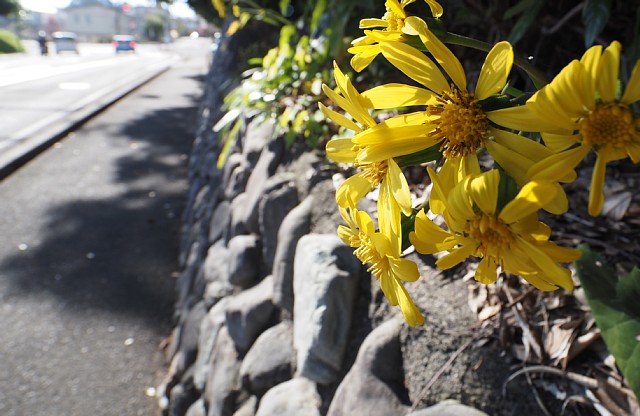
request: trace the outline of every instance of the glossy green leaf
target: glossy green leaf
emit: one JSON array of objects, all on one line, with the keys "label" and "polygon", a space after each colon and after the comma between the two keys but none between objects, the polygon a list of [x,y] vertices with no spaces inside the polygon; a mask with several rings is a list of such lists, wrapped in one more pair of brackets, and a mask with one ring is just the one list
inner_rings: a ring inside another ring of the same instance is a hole
[{"label": "glossy green leaf", "polygon": [[617,365],[623,374],[628,385],[634,392],[636,397],[640,397],[640,269],[636,268],[629,274],[620,278],[611,269],[606,266],[602,257],[591,252],[586,245],[581,245],[582,257],[576,263],[577,272],[588,302],[597,324],[601,331],[604,340],[609,350],[614,357]]},{"label": "glossy green leaf", "polygon": [[601,32],[605,26],[609,18],[611,6],[611,0],[586,0],[582,15],[583,23],[585,27],[585,47],[590,47],[594,42],[596,38]]}]

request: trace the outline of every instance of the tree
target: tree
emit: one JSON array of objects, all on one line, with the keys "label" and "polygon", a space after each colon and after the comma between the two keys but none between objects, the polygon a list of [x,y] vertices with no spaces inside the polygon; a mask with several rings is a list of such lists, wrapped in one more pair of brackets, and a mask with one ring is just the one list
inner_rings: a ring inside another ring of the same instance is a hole
[{"label": "tree", "polygon": [[0,16],[5,16],[9,15],[18,11],[20,7],[19,6],[18,0],[0,0]]},{"label": "tree", "polygon": [[158,41],[162,39],[164,28],[164,17],[160,14],[151,14],[146,17],[144,22],[145,28],[145,32],[148,39],[152,41]]}]

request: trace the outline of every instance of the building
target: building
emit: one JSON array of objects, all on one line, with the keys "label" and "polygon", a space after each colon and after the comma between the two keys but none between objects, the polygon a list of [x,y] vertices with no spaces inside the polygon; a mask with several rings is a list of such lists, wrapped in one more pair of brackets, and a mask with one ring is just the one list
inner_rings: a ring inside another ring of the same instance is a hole
[{"label": "building", "polygon": [[108,0],[73,0],[68,7],[61,10],[59,19],[61,28],[65,31],[75,32],[80,40],[85,41],[109,41],[114,34],[121,34],[135,35],[139,32],[138,22],[134,14],[124,10],[122,6],[115,6]]}]

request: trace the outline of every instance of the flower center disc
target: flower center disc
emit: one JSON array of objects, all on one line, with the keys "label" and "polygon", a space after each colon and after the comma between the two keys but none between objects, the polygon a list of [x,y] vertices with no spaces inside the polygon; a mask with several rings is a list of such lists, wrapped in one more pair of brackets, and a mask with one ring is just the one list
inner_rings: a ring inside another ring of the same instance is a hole
[{"label": "flower center disc", "polygon": [[373,186],[377,186],[381,183],[385,176],[387,172],[387,161],[382,161],[373,163],[361,164],[355,163],[356,167],[362,170],[364,178],[370,182]]},{"label": "flower center disc", "polygon": [[460,157],[475,153],[489,134],[488,122],[486,116],[472,95],[464,91],[453,88],[451,92],[444,92],[439,100],[442,106],[430,106],[428,110],[429,115],[440,116],[432,122],[437,125],[436,131],[432,134],[439,138],[444,139],[441,149],[445,157]]},{"label": "flower center disc", "polygon": [[382,260],[384,260],[375,247],[369,236],[361,232],[359,238],[359,247],[354,251],[354,255],[364,264],[371,264],[367,271],[372,273],[378,280],[383,272],[385,266]]},{"label": "flower center disc", "polygon": [[637,133],[637,129],[633,114],[628,108],[615,104],[600,106],[590,112],[580,123],[580,132],[584,143],[595,147],[608,146],[617,148],[624,147],[629,144]]},{"label": "flower center disc", "polygon": [[388,23],[387,30],[392,31],[401,31],[404,26],[404,19],[399,16],[387,8],[387,11],[383,17],[383,20],[386,20]]},{"label": "flower center disc", "polygon": [[468,223],[468,234],[474,240],[479,243],[478,252],[484,257],[490,256],[498,259],[503,252],[508,248],[513,238],[511,230],[497,218],[483,214]]}]

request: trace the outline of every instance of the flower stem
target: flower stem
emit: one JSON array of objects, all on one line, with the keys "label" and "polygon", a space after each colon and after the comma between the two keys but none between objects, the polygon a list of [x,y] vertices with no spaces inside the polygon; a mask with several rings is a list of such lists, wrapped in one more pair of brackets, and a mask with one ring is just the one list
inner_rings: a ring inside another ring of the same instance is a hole
[{"label": "flower stem", "polygon": [[[453,33],[447,31],[443,36],[442,42],[446,43],[464,46],[488,52],[492,49],[493,45],[474,39]],[[538,89],[547,84],[548,82],[545,75],[537,68],[532,65],[525,59],[515,56],[514,61],[515,64],[526,72]]]}]

